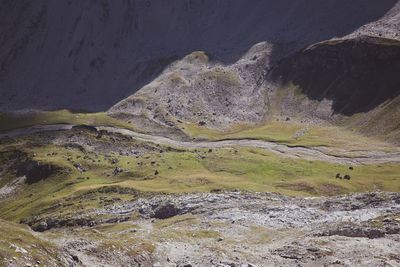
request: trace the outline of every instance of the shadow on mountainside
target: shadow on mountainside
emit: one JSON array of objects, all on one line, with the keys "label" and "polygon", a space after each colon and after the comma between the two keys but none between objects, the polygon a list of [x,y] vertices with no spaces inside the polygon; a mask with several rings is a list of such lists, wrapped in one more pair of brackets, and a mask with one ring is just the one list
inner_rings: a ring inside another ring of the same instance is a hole
[{"label": "shadow on mountainside", "polygon": [[394,0],[367,1],[363,0],[283,0],[279,1],[271,0],[205,1],[181,0],[161,1],[149,0],[111,1],[55,1],[47,0],[29,1],[2,0],[0,12],[0,91],[0,110],[35,108],[43,109],[72,108],[94,111],[105,110],[136,91],[159,75],[168,64],[196,50],[201,50],[212,55],[214,60],[229,64],[236,61],[255,44],[264,41],[273,43],[275,48],[270,61],[275,62],[287,51],[320,41],[349,34],[361,26],[377,20],[386,14],[398,1]]},{"label": "shadow on mountainside", "polygon": [[328,99],[333,101],[333,113],[349,116],[357,113],[370,111],[386,101],[391,100],[400,95],[400,42],[388,39],[363,36],[358,38],[342,41],[329,41],[314,45],[283,60],[273,72],[271,76],[273,81],[278,81],[284,84],[292,83],[293,85],[298,86],[309,99],[318,100]]}]

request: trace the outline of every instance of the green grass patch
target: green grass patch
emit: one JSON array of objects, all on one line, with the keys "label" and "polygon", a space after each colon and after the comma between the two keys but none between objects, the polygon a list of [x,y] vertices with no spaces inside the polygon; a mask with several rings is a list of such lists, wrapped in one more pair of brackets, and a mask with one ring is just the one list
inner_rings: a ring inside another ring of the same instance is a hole
[{"label": "green grass patch", "polygon": [[[67,217],[77,212],[105,205],[99,198],[127,200],[136,197],[162,193],[207,192],[214,190],[242,190],[278,192],[288,195],[310,196],[331,195],[379,190],[400,192],[400,165],[392,164],[356,167],[351,171],[348,166],[316,161],[282,158],[270,152],[252,148],[238,147],[231,149],[217,149],[209,153],[207,149],[200,149],[183,152],[177,151],[150,153],[137,158],[128,156],[114,155],[109,156],[118,159],[118,163],[112,165],[105,155],[87,154],[62,148],[55,145],[50,144],[45,146],[19,148],[30,154],[34,151],[36,155],[35,160],[59,166],[63,171],[31,185],[21,184],[13,196],[0,201],[0,217],[17,222],[40,214],[44,215],[57,213],[61,216]],[[81,174],[67,158],[80,162],[88,171]],[[336,173],[352,175],[351,181],[335,179]],[[118,166],[126,171],[116,175],[112,172]],[[53,151],[59,152],[54,156],[46,156]],[[96,155],[101,161],[92,162]]]},{"label": "green grass patch", "polygon": [[6,132],[11,130],[39,125],[66,124],[83,124],[93,126],[107,126],[135,130],[134,126],[121,120],[118,120],[109,116],[105,113],[74,113],[68,110],[60,110],[56,111],[40,111],[21,114],[11,113],[4,113],[0,114],[0,132]]},{"label": "green grass patch", "polygon": [[[350,150],[372,150],[390,152],[394,151],[395,147],[391,144],[378,139],[364,136],[346,127],[332,126],[319,127],[315,126],[309,126],[293,122],[285,122],[273,121],[267,125],[262,126],[251,124],[245,124],[235,125],[224,131],[219,131],[200,126],[196,124],[185,122],[185,133],[189,136],[198,140],[207,140],[211,141],[228,140],[251,139],[261,140],[283,144],[290,146],[319,147],[325,147]],[[334,155],[340,155],[340,152],[330,152]]]}]

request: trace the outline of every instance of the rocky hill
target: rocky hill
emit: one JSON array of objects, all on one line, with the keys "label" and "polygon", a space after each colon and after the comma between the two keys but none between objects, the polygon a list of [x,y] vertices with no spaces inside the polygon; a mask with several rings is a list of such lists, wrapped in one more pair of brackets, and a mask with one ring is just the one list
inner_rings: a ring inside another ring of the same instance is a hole
[{"label": "rocky hill", "polygon": [[398,124],[400,85],[398,74],[400,70],[400,42],[394,39],[362,35],[357,37],[351,37],[317,43],[283,58],[274,64],[270,65],[271,46],[264,42],[254,46],[239,60],[230,66],[214,62],[203,52],[195,52],[172,64],[157,78],[130,97],[122,101],[108,111],[111,116],[136,124],[141,123],[143,128],[160,133],[161,128],[179,128],[182,121],[193,123],[209,129],[225,129],[241,123],[264,124],[277,120],[283,121],[288,120],[307,125],[346,125],[372,136],[384,135],[387,140],[399,141],[398,134],[400,128]]}]

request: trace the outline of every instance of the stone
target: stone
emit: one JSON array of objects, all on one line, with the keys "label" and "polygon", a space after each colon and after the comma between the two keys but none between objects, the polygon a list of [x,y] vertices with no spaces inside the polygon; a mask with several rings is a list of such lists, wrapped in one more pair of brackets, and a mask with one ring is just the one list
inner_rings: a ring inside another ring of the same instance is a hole
[{"label": "stone", "polygon": [[117,158],[113,158],[109,160],[110,164],[115,164],[119,162],[119,159]]},{"label": "stone", "polygon": [[72,254],[72,258],[74,261],[79,263],[80,261],[78,257],[79,256],[73,255]]},{"label": "stone", "polygon": [[82,167],[81,163],[77,162],[73,164],[74,167],[78,169],[81,168],[82,168]]},{"label": "stone", "polygon": [[366,228],[350,226],[346,226],[336,229],[330,230],[321,234],[323,236],[331,236],[336,235],[340,236],[353,237],[366,237],[371,239],[380,238],[385,236],[385,232],[379,229],[371,228]]},{"label": "stone", "polygon": [[226,266],[234,267],[238,265],[233,261],[227,260],[222,260],[221,263],[222,264]]},{"label": "stone", "polygon": [[37,225],[37,226],[33,228],[34,230],[39,232],[43,232],[45,231],[49,228],[47,223],[43,221],[41,222]]},{"label": "stone", "polygon": [[177,215],[178,214],[178,210],[173,204],[169,203],[167,204],[165,204],[158,206],[154,212],[154,216],[152,217],[159,219],[165,219],[173,217]]},{"label": "stone", "polygon": [[124,172],[124,170],[122,168],[118,167],[116,167],[113,172],[114,175],[116,175],[120,173]]}]

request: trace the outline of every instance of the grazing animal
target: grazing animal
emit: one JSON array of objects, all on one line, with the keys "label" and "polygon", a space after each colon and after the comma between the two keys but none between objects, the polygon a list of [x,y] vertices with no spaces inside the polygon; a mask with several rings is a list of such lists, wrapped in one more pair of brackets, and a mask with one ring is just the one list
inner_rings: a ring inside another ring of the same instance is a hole
[{"label": "grazing animal", "polygon": [[349,180],[351,179],[350,175],[346,175],[345,174],[344,179]]}]

